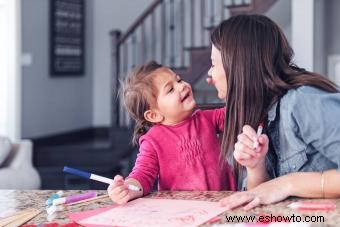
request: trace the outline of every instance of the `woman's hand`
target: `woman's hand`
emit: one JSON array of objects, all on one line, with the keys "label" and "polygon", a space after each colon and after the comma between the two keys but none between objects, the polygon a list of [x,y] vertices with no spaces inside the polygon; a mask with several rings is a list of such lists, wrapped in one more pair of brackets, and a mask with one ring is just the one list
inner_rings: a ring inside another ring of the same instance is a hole
[{"label": "woman's hand", "polygon": [[[253,128],[248,125],[243,126],[242,134],[237,135],[238,140],[234,146],[234,157],[237,162],[244,166],[249,170],[260,168],[260,169],[264,168],[264,164],[265,156],[268,150],[269,141],[267,136],[263,134],[258,136]],[[254,147],[255,142],[258,146]]]},{"label": "woman's hand", "polygon": [[130,197],[130,191],[124,181],[123,177],[119,175],[116,175],[114,178],[114,182],[109,185],[107,190],[108,194],[112,201],[120,205],[122,204],[126,204],[131,198]]},{"label": "woman's hand", "polygon": [[247,211],[251,209],[260,205],[265,205],[275,203],[283,200],[290,196],[291,196],[291,192],[292,188],[289,176],[287,175],[265,182],[261,184],[253,189],[249,190],[250,191],[237,192],[219,201],[222,207],[223,206],[230,210],[244,205],[243,209]]}]

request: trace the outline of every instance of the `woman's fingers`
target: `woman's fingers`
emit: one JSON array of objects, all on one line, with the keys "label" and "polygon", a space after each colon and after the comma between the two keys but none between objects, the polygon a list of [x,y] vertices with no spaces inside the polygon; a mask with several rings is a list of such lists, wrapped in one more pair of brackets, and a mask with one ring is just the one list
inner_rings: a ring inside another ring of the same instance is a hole
[{"label": "woman's fingers", "polygon": [[220,205],[226,207],[227,210],[230,210],[238,207],[253,200],[255,196],[254,195],[247,192],[237,192],[239,193],[235,193],[232,195],[220,200]]},{"label": "woman's fingers", "polygon": [[254,197],[252,201],[247,204],[247,205],[243,207],[243,210],[247,211],[254,208],[255,207],[259,206],[260,204],[261,206],[261,201],[259,197]]},{"label": "woman's fingers", "polygon": [[242,143],[248,147],[252,147],[253,146],[253,142],[255,142],[246,135],[247,134],[242,133],[241,135],[240,133],[237,137],[238,141]]},{"label": "woman's fingers", "polygon": [[260,145],[267,145],[269,143],[269,139],[268,139],[267,135],[263,134],[260,136],[259,135],[258,141]]},{"label": "woman's fingers", "polygon": [[237,142],[234,146],[235,151],[234,153],[238,156],[243,156],[240,158],[244,159],[251,158],[257,155],[257,152],[255,150],[240,142]]},{"label": "woman's fingers", "polygon": [[248,125],[244,125],[242,129],[243,134],[247,135],[250,139],[251,138],[257,137],[256,131],[250,126]]}]

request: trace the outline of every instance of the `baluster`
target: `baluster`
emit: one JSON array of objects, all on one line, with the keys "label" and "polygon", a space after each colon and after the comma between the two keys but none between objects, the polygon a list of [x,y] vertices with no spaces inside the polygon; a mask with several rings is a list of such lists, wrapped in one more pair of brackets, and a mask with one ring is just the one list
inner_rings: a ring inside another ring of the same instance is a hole
[{"label": "baluster", "polygon": [[170,38],[170,67],[174,67],[175,65],[175,11],[174,0],[170,0],[170,22],[169,26]]},{"label": "baluster", "polygon": [[145,22],[144,21],[141,25],[141,49],[140,47],[141,54],[140,52],[141,59],[140,63],[143,64],[146,62],[147,53],[146,42],[145,26]]},{"label": "baluster", "polygon": [[151,50],[151,59],[156,59],[156,46],[157,48],[156,39],[156,30],[155,17],[155,13],[154,11],[151,15],[151,42],[150,46]]},{"label": "baluster", "polygon": [[200,8],[201,16],[200,14],[201,23],[200,28],[201,26],[201,45],[202,47],[205,46],[205,28],[204,24],[205,12],[205,0],[201,0]]},{"label": "baluster", "polygon": [[210,27],[214,27],[215,25],[215,10],[214,1],[210,1]]},{"label": "baluster", "polygon": [[180,0],[180,27],[181,31],[179,35],[180,35],[180,57],[181,67],[183,67],[185,63],[184,55],[185,51],[184,52],[185,34],[185,7],[184,0]]},{"label": "baluster", "polygon": [[132,68],[136,67],[138,63],[137,62],[138,58],[137,60],[137,41],[136,32],[134,32],[131,38],[131,42],[132,54]]},{"label": "baluster", "polygon": [[196,1],[192,0],[191,0],[190,11],[191,15],[190,13],[191,19],[190,17],[191,23],[190,22],[191,30],[191,45],[189,46],[194,47],[195,45],[195,23],[194,25],[195,19],[195,7],[194,2]]},{"label": "baluster", "polygon": [[[113,136],[113,128],[118,126],[119,124],[119,105],[120,105],[118,97],[117,99],[119,87],[120,61],[120,49],[119,40],[121,36],[121,32],[117,30],[115,30],[110,32],[111,38],[111,59],[112,59],[111,63],[112,81],[111,80],[112,85],[112,89],[111,102],[112,102],[111,109],[111,120],[112,120],[110,133],[111,133],[110,137]],[[111,141],[113,141],[112,138]]]},{"label": "baluster", "polygon": [[167,47],[166,49],[166,29],[165,31],[166,25],[166,4],[164,0],[161,4],[161,25],[160,23],[161,29],[161,63],[164,64],[165,64],[165,59]]},{"label": "baluster", "polygon": [[224,0],[221,0],[221,21],[224,20],[225,16],[225,9]]}]

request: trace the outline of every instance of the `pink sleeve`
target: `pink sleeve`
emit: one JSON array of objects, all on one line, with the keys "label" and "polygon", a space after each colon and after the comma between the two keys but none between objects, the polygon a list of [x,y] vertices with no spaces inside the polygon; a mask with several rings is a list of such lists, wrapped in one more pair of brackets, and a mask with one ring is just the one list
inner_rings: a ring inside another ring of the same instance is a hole
[{"label": "pink sleeve", "polygon": [[132,178],[138,180],[141,185],[143,188],[143,195],[145,195],[149,194],[152,189],[159,172],[159,165],[158,160],[157,153],[151,143],[146,139],[148,138],[142,138],[140,141],[140,147],[135,164],[135,165],[132,171],[129,175],[128,178]]},{"label": "pink sleeve", "polygon": [[204,110],[203,112],[206,117],[212,122],[215,128],[217,133],[222,133],[224,130],[225,115],[226,109],[224,106],[223,108],[221,108],[210,110]]}]

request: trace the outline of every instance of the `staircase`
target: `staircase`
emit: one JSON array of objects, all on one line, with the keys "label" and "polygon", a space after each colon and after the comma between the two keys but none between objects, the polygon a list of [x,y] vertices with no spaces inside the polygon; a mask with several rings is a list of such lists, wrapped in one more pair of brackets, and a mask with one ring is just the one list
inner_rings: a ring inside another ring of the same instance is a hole
[{"label": "staircase", "polygon": [[210,33],[215,26],[228,17],[239,14],[263,14],[278,0],[215,0],[211,1],[205,0],[155,0],[136,21],[124,34],[116,30],[111,32],[112,58],[112,84],[113,88],[112,99],[112,128],[129,128],[132,124],[131,119],[129,118],[117,99],[117,92],[119,88],[119,83],[132,68],[145,63],[151,60],[155,60],[160,63],[171,68],[185,80],[192,85],[194,94],[197,100],[198,104],[205,104],[218,101],[213,87],[209,87],[201,82],[206,79],[207,72],[210,66]]}]

